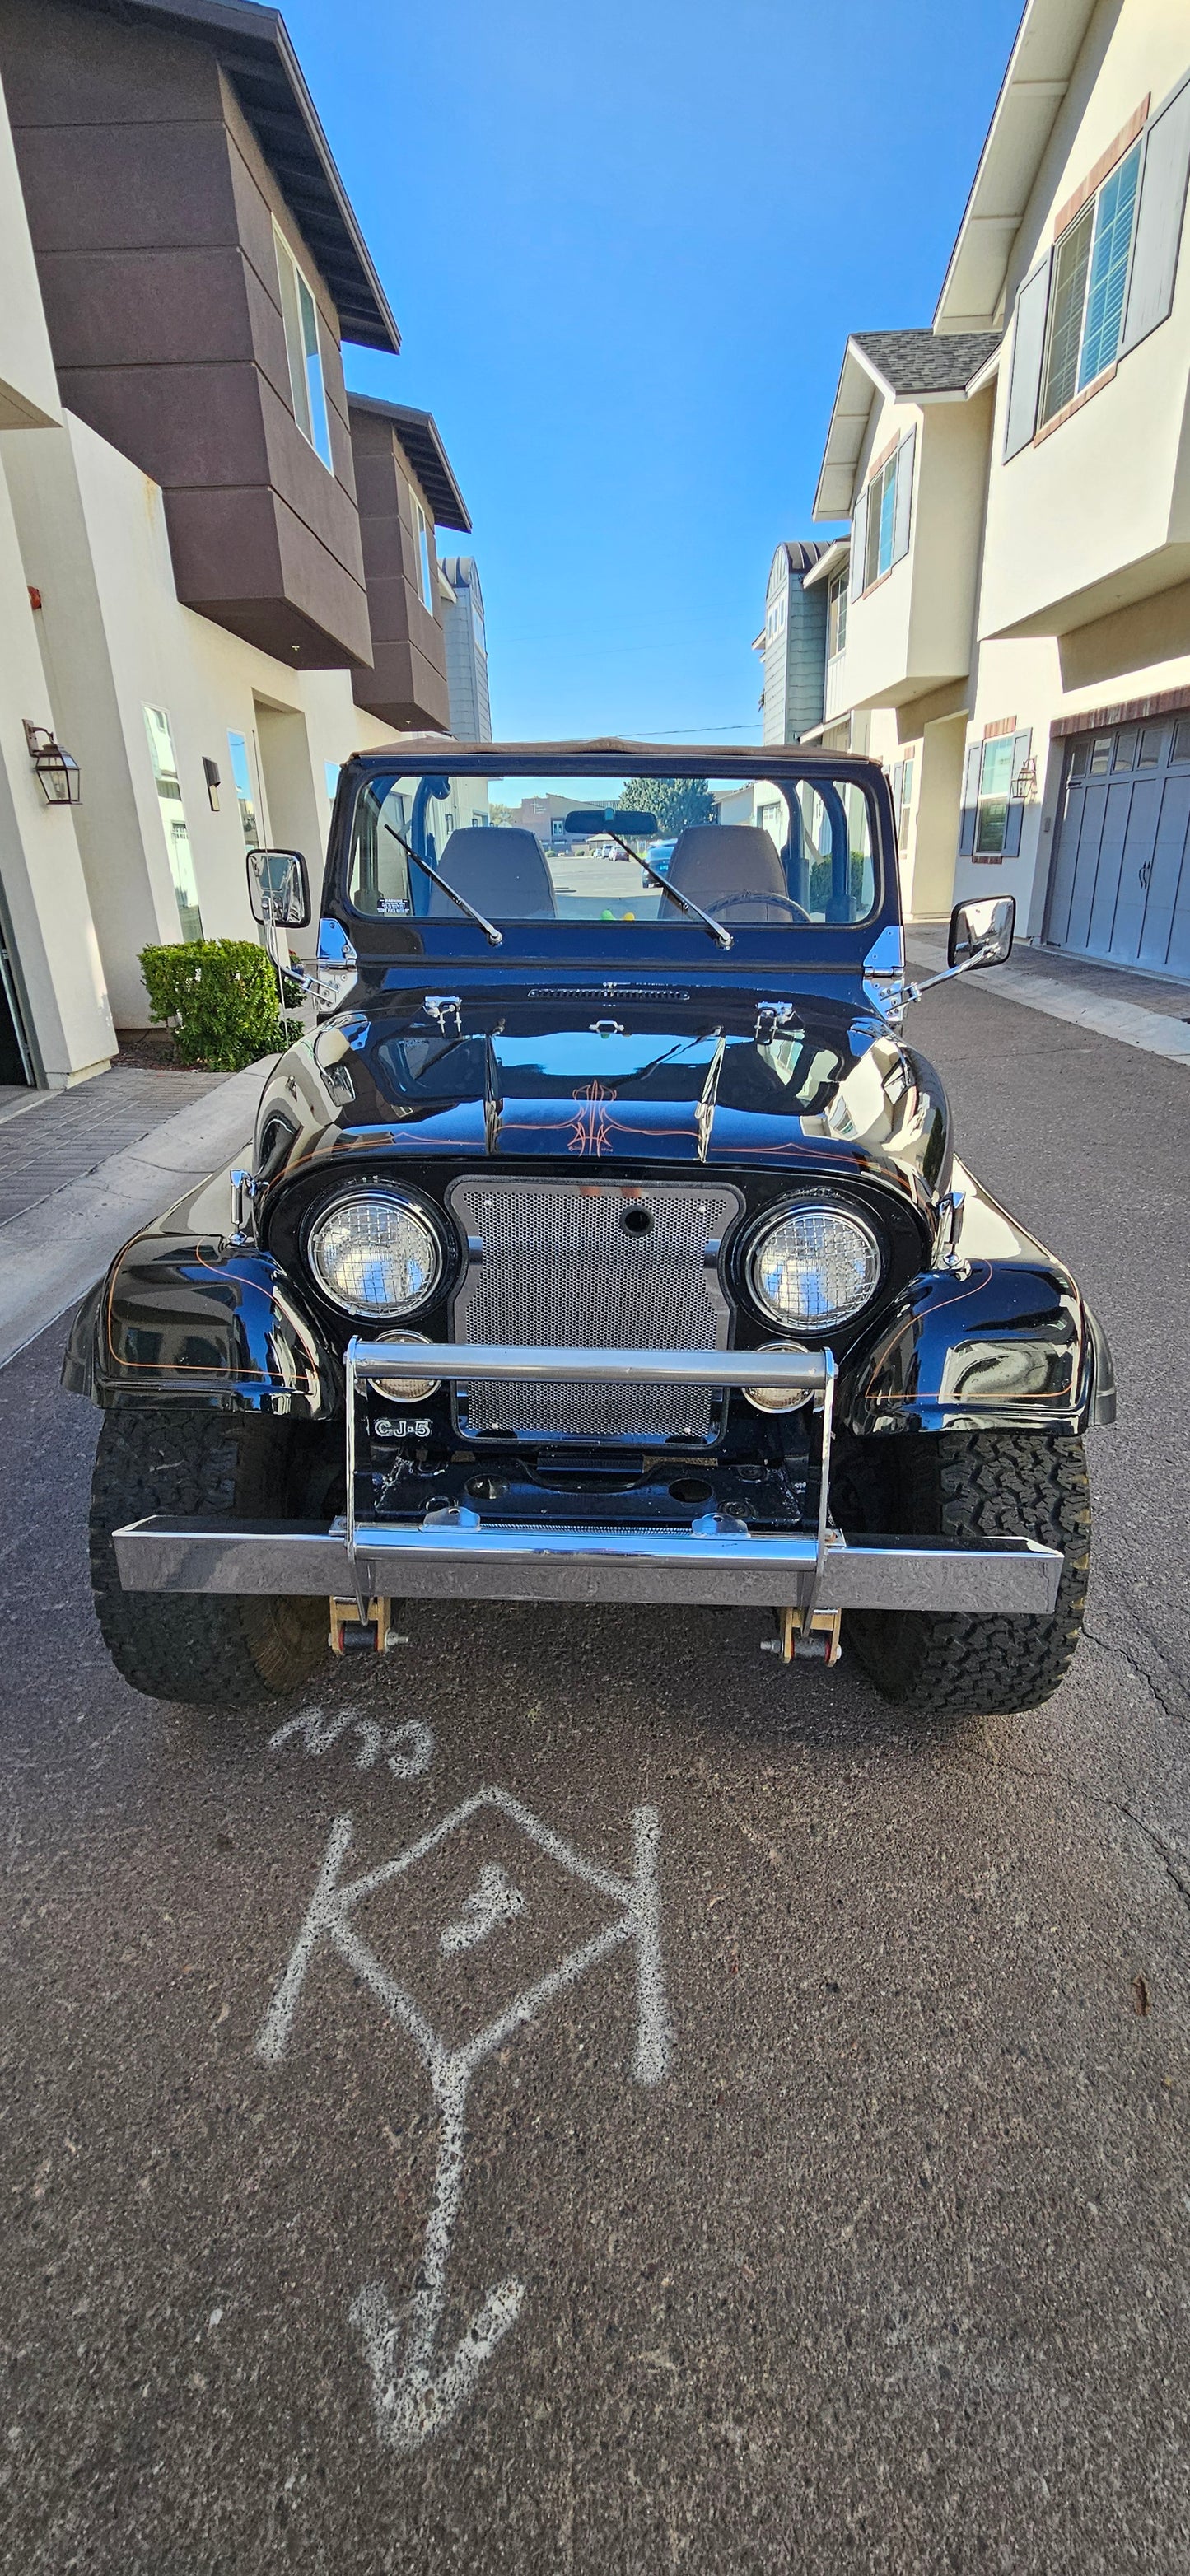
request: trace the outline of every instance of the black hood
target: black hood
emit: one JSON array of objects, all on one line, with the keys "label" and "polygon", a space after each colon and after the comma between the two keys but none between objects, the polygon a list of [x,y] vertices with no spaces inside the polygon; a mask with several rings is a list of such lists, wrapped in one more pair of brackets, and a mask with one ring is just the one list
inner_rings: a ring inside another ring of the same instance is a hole
[{"label": "black hood", "polygon": [[270,1111],[302,1118],[288,1166],[344,1157],[492,1158],[714,1165],[756,1170],[828,1165],[885,1174],[922,1199],[944,1187],[950,1140],[946,1100],[934,1070],[904,1046],[849,976],[794,996],[781,1023],[738,992],[613,986],[528,988],[451,1002],[419,992],[374,993],[365,1007],[343,1011],[283,1058],[266,1090],[258,1135],[263,1139]]}]

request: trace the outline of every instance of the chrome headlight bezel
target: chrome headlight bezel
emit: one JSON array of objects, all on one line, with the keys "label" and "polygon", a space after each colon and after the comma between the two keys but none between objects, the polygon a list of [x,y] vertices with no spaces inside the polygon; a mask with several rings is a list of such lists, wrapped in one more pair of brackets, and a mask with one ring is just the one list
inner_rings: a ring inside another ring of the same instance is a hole
[{"label": "chrome headlight bezel", "polygon": [[[392,1186],[361,1183],[338,1191],[312,1209],[303,1228],[302,1249],[305,1265],[319,1293],[340,1312],[362,1322],[381,1325],[420,1314],[443,1297],[449,1265],[448,1245],[442,1217],[421,1195]],[[322,1229],[345,1208],[361,1205],[395,1207],[415,1221],[425,1233],[434,1258],[425,1284],[415,1297],[382,1306],[349,1299],[327,1279],[317,1261],[316,1244]]]},{"label": "chrome headlight bezel", "polygon": [[[874,1306],[889,1272],[889,1248],[878,1225],[863,1205],[830,1191],[807,1189],[770,1204],[751,1226],[743,1251],[743,1278],[752,1308],[765,1325],[806,1344],[820,1344],[849,1329]],[[759,1279],[759,1261],[765,1247],[781,1227],[800,1215],[821,1215],[844,1221],[861,1236],[873,1260],[870,1280],[859,1297],[825,1317],[795,1318],[783,1314],[764,1292]]]}]

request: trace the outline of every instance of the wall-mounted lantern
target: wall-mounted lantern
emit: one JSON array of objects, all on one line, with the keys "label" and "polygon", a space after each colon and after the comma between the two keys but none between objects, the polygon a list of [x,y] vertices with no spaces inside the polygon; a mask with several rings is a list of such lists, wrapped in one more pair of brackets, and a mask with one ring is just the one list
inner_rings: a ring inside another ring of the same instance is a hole
[{"label": "wall-mounted lantern", "polygon": [[221,772],[218,764],[212,757],[203,756],[202,763],[210,807],[215,813],[220,810],[219,790],[221,783]]},{"label": "wall-mounted lantern", "polygon": [[47,804],[79,804],[81,791],[81,778],[78,764],[70,754],[59,745],[51,732],[25,719],[24,727],[29,755]]}]

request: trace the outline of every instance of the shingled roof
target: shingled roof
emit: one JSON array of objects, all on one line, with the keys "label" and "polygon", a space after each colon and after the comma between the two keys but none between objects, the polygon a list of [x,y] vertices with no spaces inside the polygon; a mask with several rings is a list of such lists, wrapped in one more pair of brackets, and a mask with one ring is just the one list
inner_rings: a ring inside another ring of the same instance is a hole
[{"label": "shingled roof", "polygon": [[930,393],[963,392],[998,347],[1001,334],[992,331],[943,335],[925,329],[853,334],[851,338],[894,395],[901,397]]},{"label": "shingled roof", "polygon": [[848,340],[832,412],[812,515],[819,520],[850,516],[856,473],[873,404],[880,396],[926,404],[964,400],[999,347],[1002,334],[990,331],[946,335],[923,329],[852,334]]}]

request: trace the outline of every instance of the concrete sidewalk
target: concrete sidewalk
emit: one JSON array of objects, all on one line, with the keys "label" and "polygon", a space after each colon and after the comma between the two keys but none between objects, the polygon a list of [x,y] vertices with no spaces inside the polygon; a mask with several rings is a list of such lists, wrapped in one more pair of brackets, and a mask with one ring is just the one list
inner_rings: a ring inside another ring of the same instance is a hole
[{"label": "concrete sidewalk", "polygon": [[[250,1143],[260,1091],[272,1057],[231,1076],[110,1074],[78,1090],[39,1097],[26,1112],[0,1126],[0,1367],[85,1293],[126,1239],[206,1176],[243,1156]],[[202,1088],[163,1120],[155,1116],[165,1084]],[[111,1139],[131,1132],[131,1140],[112,1153]]]},{"label": "concrete sidewalk", "polygon": [[[1024,946],[1014,949],[1010,962],[980,975],[979,990],[1190,1068],[1190,1026],[1183,1014],[1190,1012],[1190,987],[1073,959],[1053,950]],[[947,966],[945,938],[933,930],[908,926],[905,949],[911,975],[940,972]]]}]

